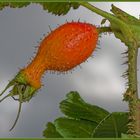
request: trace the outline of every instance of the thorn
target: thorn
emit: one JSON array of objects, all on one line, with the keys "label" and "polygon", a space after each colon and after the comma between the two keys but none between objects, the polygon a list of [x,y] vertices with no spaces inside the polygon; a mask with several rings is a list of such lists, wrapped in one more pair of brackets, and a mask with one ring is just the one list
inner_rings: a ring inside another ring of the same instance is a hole
[{"label": "thorn", "polygon": [[128,82],[126,82],[125,85],[129,87],[130,87],[132,83]]},{"label": "thorn", "polygon": [[123,72],[122,76],[123,75],[129,75],[128,69],[127,71]]},{"label": "thorn", "polygon": [[128,79],[128,75],[127,74],[125,75],[120,76],[124,78],[127,80]]},{"label": "thorn", "polygon": [[125,62],[120,65],[123,65],[128,64],[128,61],[125,61]]},{"label": "thorn", "polygon": [[130,73],[126,72],[121,75],[123,76],[128,76],[129,74]]},{"label": "thorn", "polygon": [[33,46],[35,49],[39,47],[37,46]]},{"label": "thorn", "polygon": [[36,49],[38,49],[38,46],[32,46]]},{"label": "thorn", "polygon": [[48,25],[51,32],[52,32],[52,30],[50,26],[51,25]]},{"label": "thorn", "polygon": [[96,49],[102,49],[100,47],[96,47]]},{"label": "thorn", "polygon": [[128,50],[122,53],[120,54],[128,54]]},{"label": "thorn", "polygon": [[124,56],[120,57],[122,58],[128,58],[128,55]]},{"label": "thorn", "polygon": [[80,22],[80,18],[79,17],[78,22]]}]

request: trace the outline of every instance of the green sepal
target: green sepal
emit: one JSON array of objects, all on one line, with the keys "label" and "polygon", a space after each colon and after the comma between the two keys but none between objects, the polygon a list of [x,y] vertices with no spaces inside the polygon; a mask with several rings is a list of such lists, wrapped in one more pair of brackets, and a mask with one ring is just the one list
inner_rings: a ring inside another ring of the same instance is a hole
[{"label": "green sepal", "polygon": [[[22,95],[21,100],[21,102],[25,102],[30,100],[33,96],[37,90],[37,89],[33,87],[33,86],[29,84],[26,78],[26,77],[22,71],[21,71],[14,77],[16,78],[14,78],[10,81],[6,87],[2,92],[0,95],[1,97],[2,93],[3,95],[5,91],[11,87],[13,87],[9,94],[8,95],[12,97],[20,95]],[[2,98],[1,102],[3,100]]]}]

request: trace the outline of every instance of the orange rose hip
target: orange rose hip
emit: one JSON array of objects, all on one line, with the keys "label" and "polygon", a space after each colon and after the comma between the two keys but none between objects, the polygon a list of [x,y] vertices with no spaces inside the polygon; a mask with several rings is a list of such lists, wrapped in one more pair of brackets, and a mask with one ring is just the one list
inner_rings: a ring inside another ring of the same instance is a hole
[{"label": "orange rose hip", "polygon": [[[19,117],[20,112],[22,103],[25,102],[30,101],[36,92],[41,86],[41,78],[44,72],[48,70],[58,71],[60,72],[67,71],[75,67],[83,62],[91,55],[95,48],[97,43],[98,37],[98,32],[95,26],[92,25],[87,23],[75,22],[70,22],[72,23],[67,23],[63,25],[62,25],[53,31],[47,36],[43,39],[38,48],[37,54],[30,64],[26,67],[20,70],[13,80],[12,79],[9,83],[0,95],[0,96],[4,94],[4,93],[8,88],[12,86],[13,87],[9,94],[0,100],[0,102],[7,98],[11,96],[15,100],[19,100],[19,109],[17,117],[14,123],[14,124],[10,130],[12,130],[15,126]],[[17,98],[15,99],[15,97],[19,97]]]},{"label": "orange rose hip", "polygon": [[67,23],[59,27],[55,30],[53,31],[46,37],[43,40],[40,44],[36,57],[33,60],[22,72],[25,74],[26,78],[30,84],[36,88],[40,88],[41,84],[40,81],[41,77],[44,72],[44,71],[48,70],[61,71],[59,72],[67,71],[73,68],[83,62],[91,55],[94,50],[96,46],[98,37],[98,33],[96,27],[90,24],[86,23],[74,22],[70,22],[72,23]]}]

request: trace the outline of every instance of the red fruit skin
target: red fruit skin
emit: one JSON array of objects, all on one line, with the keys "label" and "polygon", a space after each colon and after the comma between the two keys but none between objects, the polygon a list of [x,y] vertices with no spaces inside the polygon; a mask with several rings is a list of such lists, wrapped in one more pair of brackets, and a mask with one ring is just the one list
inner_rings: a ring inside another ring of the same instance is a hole
[{"label": "red fruit skin", "polygon": [[71,69],[85,61],[92,53],[94,50],[96,46],[98,38],[98,32],[95,26],[92,25],[87,23],[75,22],[70,22],[72,23],[67,23],[63,25],[62,25],[53,31],[46,37],[43,40],[40,44],[37,54],[33,60],[27,67],[22,70],[27,80],[32,86],[36,88],[40,88],[41,84],[40,80],[43,73],[47,70],[52,70],[61,72],[70,70]]}]

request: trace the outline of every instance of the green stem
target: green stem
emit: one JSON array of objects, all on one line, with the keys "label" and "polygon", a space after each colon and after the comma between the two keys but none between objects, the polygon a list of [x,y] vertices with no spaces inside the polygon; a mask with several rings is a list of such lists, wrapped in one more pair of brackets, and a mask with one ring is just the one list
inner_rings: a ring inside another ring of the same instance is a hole
[{"label": "green stem", "polygon": [[[105,18],[109,20],[111,24],[111,28],[116,36],[128,46],[128,70],[126,73],[126,74],[128,77],[128,88],[125,94],[124,95],[124,100],[128,102],[129,106],[129,117],[128,130],[128,134],[130,134],[132,136],[140,137],[140,101],[138,98],[138,90],[137,83],[138,85],[137,78],[137,63],[138,47],[138,42],[137,38],[134,37],[134,32],[130,29],[129,22],[128,23],[122,22],[124,21],[120,19],[113,15],[95,7],[87,2],[79,2],[80,4],[81,5]],[[109,29],[98,29],[100,34],[101,33],[104,32],[108,32]],[[123,14],[122,11],[121,13]]]},{"label": "green stem", "polygon": [[134,92],[134,97],[138,99],[138,95],[137,84],[137,61],[138,51],[138,47],[135,43],[135,45],[131,46],[128,47],[128,63],[129,61],[128,65],[128,69],[129,77],[128,76],[129,84],[129,89]]},{"label": "green stem", "polygon": [[137,59],[138,51],[138,47],[136,43],[133,44],[128,46],[128,87],[130,87],[126,90],[128,91],[124,94],[124,100],[128,102],[129,108],[129,117],[128,130],[128,134],[135,136],[140,136],[140,103],[138,97],[138,91],[137,82],[138,84],[137,77]]},{"label": "green stem", "polygon": [[[128,72],[126,72],[126,74],[128,77],[128,87],[127,91],[124,96],[124,100],[128,102],[129,106],[129,117],[128,130],[128,134],[132,135],[133,136],[140,136],[140,102],[138,98],[138,89],[137,82],[138,84],[137,77],[137,61],[138,51],[138,47],[136,42],[135,42],[128,45]],[[100,27],[102,28],[98,28],[99,33],[108,32],[112,32],[111,28],[109,27]]]},{"label": "green stem", "polygon": [[99,34],[109,32],[111,33],[112,31],[110,27],[100,27],[98,28],[97,29]]},{"label": "green stem", "polygon": [[102,16],[107,19],[114,22],[114,23],[119,24],[117,23],[122,24],[123,24],[123,22],[114,16],[114,15],[100,9],[94,6],[87,2],[79,2],[79,4],[88,9],[96,13],[96,14],[100,14],[98,15]]}]

